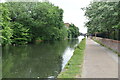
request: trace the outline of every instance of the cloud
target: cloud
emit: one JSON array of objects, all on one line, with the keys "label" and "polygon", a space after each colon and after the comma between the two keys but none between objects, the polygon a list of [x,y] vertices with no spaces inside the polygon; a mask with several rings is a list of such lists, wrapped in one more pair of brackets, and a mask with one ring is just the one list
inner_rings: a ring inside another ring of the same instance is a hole
[{"label": "cloud", "polygon": [[84,11],[81,10],[81,8],[88,6],[91,0],[49,0],[50,2],[57,6],[58,6],[64,10],[64,14],[63,15],[64,17],[63,18],[64,22],[74,23],[75,25],[79,27],[80,31],[80,32],[85,33],[87,32],[87,28],[84,28],[84,24],[86,21],[86,19],[84,15]]},{"label": "cloud", "polygon": [[[64,17],[63,18],[64,22],[72,23],[76,25],[78,28],[79,26],[80,32],[85,33],[87,32],[87,28],[84,27],[84,23],[86,22],[86,17],[84,15],[85,12],[80,9],[89,5],[90,1],[93,1],[91,0],[48,0],[56,6],[58,6],[64,10],[64,14],[63,15]],[[0,0],[0,2],[4,2],[6,0]],[[38,0],[40,1],[42,0]]]}]

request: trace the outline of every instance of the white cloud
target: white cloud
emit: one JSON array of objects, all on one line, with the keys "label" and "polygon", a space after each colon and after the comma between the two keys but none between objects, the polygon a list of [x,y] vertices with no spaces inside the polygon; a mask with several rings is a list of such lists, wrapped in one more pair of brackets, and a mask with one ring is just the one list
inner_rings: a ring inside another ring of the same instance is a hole
[{"label": "white cloud", "polygon": [[[87,28],[84,27],[84,23],[86,22],[86,19],[84,15],[84,11],[83,11],[80,9],[89,5],[90,1],[93,1],[91,0],[49,0],[50,2],[57,6],[58,6],[64,10],[64,14],[63,15],[64,17],[63,18],[64,22],[73,23],[78,27],[79,27],[80,31],[80,32],[85,33],[87,32]],[[0,0],[0,2],[4,2],[6,0]],[[40,1],[42,0],[38,0]]]},{"label": "white cloud", "polygon": [[87,28],[84,27],[84,22],[86,22],[86,19],[84,15],[84,11],[83,11],[80,9],[89,5],[87,4],[89,4],[91,0],[49,0],[50,2],[57,6],[58,6],[64,10],[64,14],[63,15],[64,17],[63,18],[64,22],[74,23],[78,28],[79,26],[80,32],[85,33],[87,32]]},{"label": "white cloud", "polygon": [[0,3],[4,3],[6,1],[4,0],[0,0]]}]

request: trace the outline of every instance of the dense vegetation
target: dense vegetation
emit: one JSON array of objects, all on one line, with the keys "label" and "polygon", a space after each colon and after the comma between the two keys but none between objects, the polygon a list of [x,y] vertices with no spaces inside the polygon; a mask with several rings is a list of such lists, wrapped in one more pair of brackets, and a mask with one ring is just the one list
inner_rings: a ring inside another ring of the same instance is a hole
[{"label": "dense vegetation", "polygon": [[76,38],[80,35],[79,30],[80,29],[73,24],[70,24],[68,31],[67,29],[68,33],[68,38]]},{"label": "dense vegetation", "polygon": [[67,64],[64,69],[58,76],[58,78],[77,78],[75,77],[79,78],[78,77],[80,78],[81,77],[82,67],[84,56],[84,52],[86,44],[86,39],[84,38],[80,43],[80,45],[79,43],[77,47],[76,47],[72,57]]},{"label": "dense vegetation", "polygon": [[[9,14],[8,16],[9,12],[7,8],[6,9],[6,4],[3,5],[2,3],[0,6],[0,15],[1,13],[0,18],[0,32],[2,32],[1,38],[3,39],[0,39],[1,42],[5,44],[7,44],[11,43],[11,39],[10,39],[12,36],[12,29],[10,28],[10,24],[9,19],[10,21]],[[1,26],[2,26],[2,27],[1,28]]]},{"label": "dense vegetation", "polygon": [[[68,31],[67,30],[64,26],[63,17],[63,10],[58,7],[53,5],[53,4],[46,2],[8,2],[6,3],[0,3],[0,13],[1,14],[0,17],[1,19],[0,24],[2,28],[0,31],[2,32],[2,35],[0,37],[2,38],[1,43],[4,44],[24,44],[32,42],[35,42],[37,40],[61,40],[66,39],[68,35]],[[76,30],[72,31],[72,27],[71,30],[70,30],[73,37],[77,37],[77,35],[76,34],[80,33],[75,31],[79,28],[76,28]]]},{"label": "dense vegetation", "polygon": [[86,26],[88,27],[88,31],[90,35],[91,33],[93,36],[96,32],[97,36],[105,38],[115,39],[116,40],[120,40],[120,17],[119,19],[120,15],[120,2],[94,2],[90,4],[89,7],[86,7],[85,10],[86,11],[85,14],[89,20],[86,24]]}]

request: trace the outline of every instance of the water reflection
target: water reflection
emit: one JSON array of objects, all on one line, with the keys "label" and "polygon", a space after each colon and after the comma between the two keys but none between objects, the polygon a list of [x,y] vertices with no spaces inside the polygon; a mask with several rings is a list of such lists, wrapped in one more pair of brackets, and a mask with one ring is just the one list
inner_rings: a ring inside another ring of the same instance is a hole
[{"label": "water reflection", "polygon": [[74,49],[77,45],[84,37],[83,36],[79,36],[78,39],[76,39],[70,40],[69,44],[71,45],[67,47],[63,55],[62,68],[63,70],[65,66],[72,56],[74,51]]},{"label": "water reflection", "polygon": [[3,78],[46,78],[51,76],[56,77],[60,71],[61,71],[63,67],[67,62],[70,59],[65,57],[70,57],[72,56],[71,52],[72,53],[76,44],[78,44],[79,40],[77,39],[75,39],[73,40],[56,41],[54,42],[44,42],[40,43],[32,44],[21,46],[6,46],[2,48],[3,57],[2,58],[3,65],[2,66]]}]

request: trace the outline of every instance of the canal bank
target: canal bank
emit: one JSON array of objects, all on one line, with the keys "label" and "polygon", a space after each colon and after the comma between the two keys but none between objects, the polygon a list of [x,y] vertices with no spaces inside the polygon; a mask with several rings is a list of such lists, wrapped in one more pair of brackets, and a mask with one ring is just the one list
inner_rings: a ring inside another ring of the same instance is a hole
[{"label": "canal bank", "polygon": [[80,45],[79,43],[77,47],[76,47],[74,52],[73,55],[69,61],[66,65],[64,69],[62,71],[58,76],[58,78],[80,78],[81,77],[82,67],[84,56],[84,52],[86,41],[85,37],[80,43]]}]

